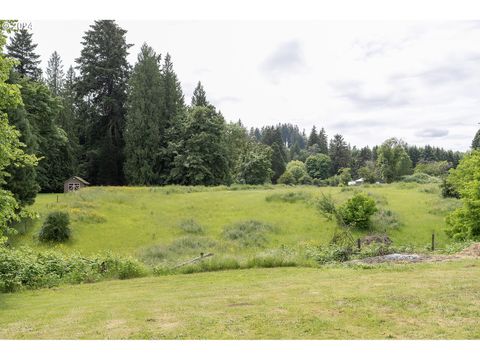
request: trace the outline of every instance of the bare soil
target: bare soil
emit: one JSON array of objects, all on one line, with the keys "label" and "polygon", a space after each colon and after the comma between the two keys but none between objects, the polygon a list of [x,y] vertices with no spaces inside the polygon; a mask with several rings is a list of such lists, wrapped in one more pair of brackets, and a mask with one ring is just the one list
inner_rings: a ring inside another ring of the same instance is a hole
[{"label": "bare soil", "polygon": [[386,255],[378,256],[355,260],[350,261],[350,263],[363,263],[367,264],[386,263],[407,263],[430,262],[435,262],[450,261],[474,257],[480,257],[480,243],[475,243],[467,248],[456,254],[451,255],[429,254],[390,254]]}]

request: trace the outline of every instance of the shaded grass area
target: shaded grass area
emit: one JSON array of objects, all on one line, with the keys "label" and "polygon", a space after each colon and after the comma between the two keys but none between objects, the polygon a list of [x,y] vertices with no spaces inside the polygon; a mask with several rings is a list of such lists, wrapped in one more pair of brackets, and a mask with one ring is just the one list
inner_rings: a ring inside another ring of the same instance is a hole
[{"label": "shaded grass area", "polygon": [[386,266],[379,266],[368,269],[339,267],[319,269],[287,268],[243,270],[114,281],[0,295],[0,338],[47,339],[464,339],[480,339],[480,282],[480,263],[475,259],[447,263]]},{"label": "shaded grass area", "polygon": [[[335,231],[335,223],[323,218],[313,204],[321,193],[330,194],[339,204],[352,196],[354,191],[361,190],[374,197],[382,211],[376,215],[377,232],[387,230],[395,245],[407,245],[422,248],[429,244],[432,231],[436,233],[437,249],[451,244],[444,232],[446,213],[458,206],[458,200],[442,199],[437,191],[429,184],[402,183],[387,185],[367,185],[354,188],[320,188],[312,186],[289,187],[285,186],[188,187],[170,186],[157,188],[127,187],[90,187],[75,193],[58,195],[54,194],[40,194],[33,209],[39,212],[40,219],[27,225],[22,224],[18,227],[21,233],[11,242],[15,246],[28,246],[40,249],[47,248],[37,241],[37,234],[43,221],[50,211],[63,210],[70,213],[72,221],[72,240],[66,244],[56,246],[57,250],[68,252],[75,251],[88,255],[108,250],[121,254],[143,257],[147,252],[159,254],[150,256],[150,262],[157,258],[161,261],[177,262],[201,252],[215,251],[215,255],[251,257],[261,250],[276,249],[284,246],[298,250],[329,243]],[[232,240],[230,235],[240,231],[239,241]],[[365,235],[368,231],[353,233],[358,237]]]}]

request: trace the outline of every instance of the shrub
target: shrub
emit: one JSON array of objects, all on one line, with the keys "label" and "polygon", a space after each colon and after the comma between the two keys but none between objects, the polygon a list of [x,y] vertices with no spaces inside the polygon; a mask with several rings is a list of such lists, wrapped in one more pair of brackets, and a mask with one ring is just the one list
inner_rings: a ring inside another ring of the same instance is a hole
[{"label": "shrub", "polygon": [[412,175],[409,175],[403,176],[401,181],[409,183],[410,182],[422,184],[435,183],[439,183],[440,179],[439,178],[423,173],[417,172]]},{"label": "shrub", "polygon": [[177,239],[168,246],[167,250],[179,254],[185,253],[200,252],[205,252],[209,249],[213,248],[216,244],[214,241],[207,237],[202,237],[187,236]]},{"label": "shrub", "polygon": [[300,179],[304,178],[304,177],[308,176],[305,165],[302,161],[294,160],[288,163],[285,171],[278,180],[279,183],[292,185],[301,184]]},{"label": "shrub", "polygon": [[371,225],[372,229],[377,231],[384,232],[389,229],[398,229],[402,225],[398,218],[398,215],[392,211],[388,209],[381,209],[375,213],[372,218]]},{"label": "shrub", "polygon": [[416,166],[414,170],[414,173],[423,173],[427,174],[431,176],[440,176],[445,175],[452,166],[452,164],[446,161],[431,161],[429,162],[419,162]]},{"label": "shrub", "polygon": [[463,158],[456,169],[450,171],[448,180],[455,188],[459,192],[463,206],[450,214],[447,218],[447,234],[456,240],[462,241],[471,240],[480,241],[480,223],[478,219],[480,218],[480,193],[479,189],[480,179],[480,150],[474,150]]},{"label": "shrub", "polygon": [[58,212],[53,212],[48,215],[40,231],[39,236],[39,240],[43,242],[63,242],[67,241],[70,237],[71,233],[70,226],[70,221],[68,213],[64,212],[56,211]]},{"label": "shrub", "polygon": [[447,198],[460,198],[460,195],[453,184],[449,181],[447,177],[446,177],[442,179],[442,184],[441,182],[440,186],[442,197]]},{"label": "shrub", "polygon": [[281,184],[290,185],[294,185],[296,184],[296,180],[292,173],[286,171],[286,172],[283,173],[278,180],[278,183]]},{"label": "shrub", "polygon": [[378,211],[374,199],[366,195],[361,193],[357,193],[344,204],[339,207],[338,211],[346,225],[350,225],[361,229],[365,229],[369,227],[370,223],[370,217]]},{"label": "shrub", "polygon": [[285,202],[290,203],[295,203],[301,201],[305,201],[309,200],[311,197],[310,193],[304,192],[298,191],[298,192],[276,193],[266,196],[265,200],[268,202],[275,201]]},{"label": "shrub", "polygon": [[184,219],[179,225],[180,228],[185,232],[191,234],[202,234],[204,231],[201,225],[200,225],[193,219]]},{"label": "shrub", "polygon": [[261,246],[267,241],[265,234],[273,230],[273,227],[270,225],[259,221],[253,220],[248,220],[250,221],[241,222],[230,225],[225,227],[223,233],[224,238],[229,240],[236,241],[240,242],[242,246]]},{"label": "shrub", "polygon": [[341,168],[338,173],[338,177],[339,185],[347,185],[349,181],[353,180],[352,179],[351,169],[349,168]]},{"label": "shrub", "polygon": [[332,245],[322,247],[314,248],[307,249],[307,256],[313,258],[317,263],[322,264],[326,264],[334,262],[344,262],[350,260],[353,253],[353,248],[347,247],[331,244]]},{"label": "shrub", "polygon": [[131,258],[118,257],[111,254],[98,255],[90,258],[86,258],[78,255],[66,255],[51,251],[47,252],[36,253],[28,249],[14,249],[0,248],[0,292],[12,292],[23,289],[31,289],[56,286],[60,284],[74,284],[98,281],[104,279],[124,279],[142,276],[146,274],[146,269],[137,261]]}]

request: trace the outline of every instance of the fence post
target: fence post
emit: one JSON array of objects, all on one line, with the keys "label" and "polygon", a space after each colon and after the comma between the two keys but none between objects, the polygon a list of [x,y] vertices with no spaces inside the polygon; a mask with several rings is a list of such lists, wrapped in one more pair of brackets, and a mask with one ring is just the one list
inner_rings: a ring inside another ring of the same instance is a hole
[{"label": "fence post", "polygon": [[359,237],[357,240],[357,246],[360,251],[361,249],[361,241]]},{"label": "fence post", "polygon": [[432,232],[431,245],[431,250],[434,251],[435,249],[435,234],[436,233]]}]

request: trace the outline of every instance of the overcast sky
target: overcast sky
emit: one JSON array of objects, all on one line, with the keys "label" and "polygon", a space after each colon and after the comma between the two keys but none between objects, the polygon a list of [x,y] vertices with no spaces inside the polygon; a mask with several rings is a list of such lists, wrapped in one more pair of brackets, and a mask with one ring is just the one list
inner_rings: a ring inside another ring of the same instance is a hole
[{"label": "overcast sky", "polygon": [[[480,123],[480,22],[270,22],[172,21],[117,21],[127,32],[127,41],[132,44],[129,59],[133,65],[142,42],[146,42],[161,54],[170,53],[188,102],[199,79],[204,85],[209,100],[231,121],[241,120],[248,127],[288,122],[296,124],[309,133],[312,126],[325,127],[329,137],[340,132],[350,144],[360,146],[378,144],[392,136],[400,137],[409,143],[419,145],[430,144],[456,150],[467,150]],[[32,21],[32,28],[38,52],[42,58],[42,66],[46,67],[49,55],[56,49],[61,56],[66,69],[80,55],[82,35],[93,21]]]}]

